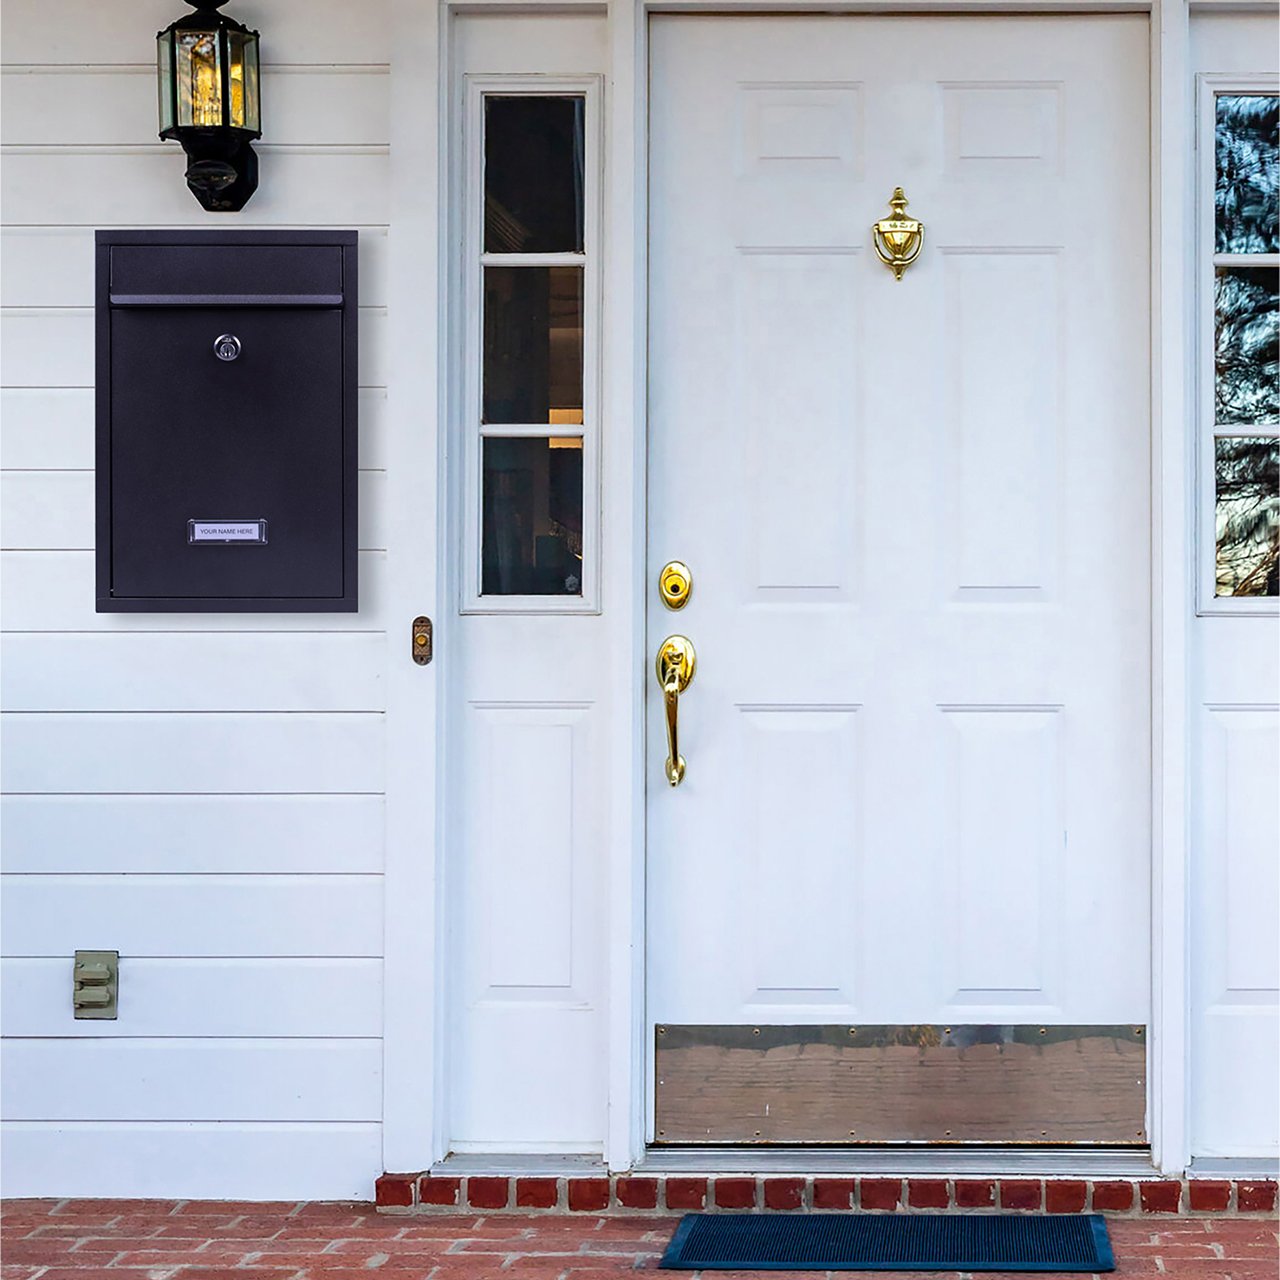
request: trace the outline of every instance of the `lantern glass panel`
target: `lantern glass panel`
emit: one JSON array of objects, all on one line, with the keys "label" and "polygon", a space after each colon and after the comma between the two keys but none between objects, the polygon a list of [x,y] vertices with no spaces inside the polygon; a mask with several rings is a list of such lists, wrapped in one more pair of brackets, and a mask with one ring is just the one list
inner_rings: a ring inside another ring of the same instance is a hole
[{"label": "lantern glass panel", "polygon": [[172,38],[170,32],[164,31],[157,37],[157,54],[159,129],[162,134],[166,131],[174,127],[172,79],[173,75],[172,56]]},{"label": "lantern glass panel", "polygon": [[178,125],[183,126],[214,127],[223,126],[222,81],[218,33],[214,31],[180,30],[175,33],[177,81]]},{"label": "lantern glass panel", "polygon": [[258,49],[257,36],[251,33],[231,31],[229,35],[229,78],[231,99],[229,124],[233,127],[254,131],[260,130],[260,115]]}]

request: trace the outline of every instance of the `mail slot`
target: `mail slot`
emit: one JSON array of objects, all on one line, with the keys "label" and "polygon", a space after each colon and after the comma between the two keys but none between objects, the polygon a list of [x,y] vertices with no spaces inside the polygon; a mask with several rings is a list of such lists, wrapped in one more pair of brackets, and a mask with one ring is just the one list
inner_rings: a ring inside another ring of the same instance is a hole
[{"label": "mail slot", "polygon": [[99,231],[96,236],[97,610],[108,611],[354,611],[357,607],[357,232]]}]

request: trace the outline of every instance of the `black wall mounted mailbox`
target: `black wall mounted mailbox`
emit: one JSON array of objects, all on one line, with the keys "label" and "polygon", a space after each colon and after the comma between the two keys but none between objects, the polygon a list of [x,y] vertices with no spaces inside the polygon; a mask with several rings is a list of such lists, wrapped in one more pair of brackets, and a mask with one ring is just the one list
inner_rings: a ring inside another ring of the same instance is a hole
[{"label": "black wall mounted mailbox", "polygon": [[354,611],[357,607],[357,232],[347,231],[294,232],[100,231],[96,235],[97,611]]}]

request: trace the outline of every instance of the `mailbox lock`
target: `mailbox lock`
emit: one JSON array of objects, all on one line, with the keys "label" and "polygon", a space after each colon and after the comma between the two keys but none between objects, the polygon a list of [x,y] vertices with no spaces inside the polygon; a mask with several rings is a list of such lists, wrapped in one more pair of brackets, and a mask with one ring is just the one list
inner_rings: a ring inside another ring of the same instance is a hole
[{"label": "mailbox lock", "polygon": [[229,362],[235,360],[241,352],[241,342],[234,334],[223,334],[215,339],[214,352],[218,359]]}]

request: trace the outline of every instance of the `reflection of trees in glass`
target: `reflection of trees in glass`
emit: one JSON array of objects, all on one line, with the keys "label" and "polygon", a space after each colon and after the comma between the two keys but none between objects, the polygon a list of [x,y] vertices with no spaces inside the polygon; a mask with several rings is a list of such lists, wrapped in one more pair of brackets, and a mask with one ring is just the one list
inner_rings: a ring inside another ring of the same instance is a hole
[{"label": "reflection of trees in glass", "polygon": [[1218,438],[1215,451],[1216,491],[1216,596],[1280,596],[1280,439],[1256,438]]},{"label": "reflection of trees in glass", "polygon": [[1280,299],[1277,295],[1278,274],[1276,268],[1218,268],[1215,283],[1215,421],[1221,424],[1246,424],[1274,421],[1278,415],[1277,379],[1280,373]]},{"label": "reflection of trees in glass", "polygon": [[1280,236],[1277,231],[1278,133],[1280,99],[1273,95],[1224,95],[1217,98],[1215,209],[1216,213],[1216,253],[1263,253],[1280,251]]}]

